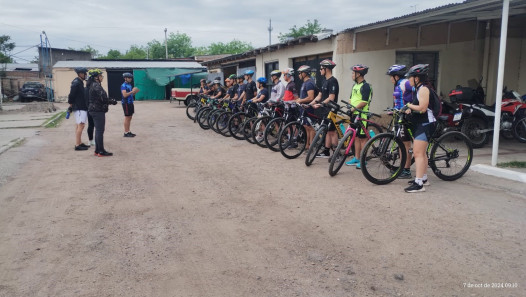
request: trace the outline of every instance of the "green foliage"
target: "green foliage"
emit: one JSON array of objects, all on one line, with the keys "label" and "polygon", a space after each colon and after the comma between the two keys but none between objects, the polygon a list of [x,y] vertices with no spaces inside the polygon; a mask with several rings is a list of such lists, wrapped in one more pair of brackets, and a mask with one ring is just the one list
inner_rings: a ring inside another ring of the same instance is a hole
[{"label": "green foliage", "polygon": [[0,35],[0,63],[12,63],[13,61],[11,57],[10,58],[10,53],[15,47],[15,43],[13,42],[9,42],[10,38],[10,36],[6,35]]},{"label": "green foliage", "polygon": [[93,48],[89,45],[87,45],[79,49],[76,49],[69,47],[70,50],[74,50],[88,52],[91,54],[92,58],[97,58],[102,55],[100,55],[99,51]]},{"label": "green foliage", "polygon": [[288,33],[284,34],[280,33],[278,37],[280,41],[280,42],[284,42],[289,38],[298,38],[298,37],[310,35],[319,33],[323,30],[317,19],[314,19],[314,23],[307,19],[307,23],[303,26],[299,27],[299,28],[295,25],[291,28],[290,28]]},{"label": "green foliage", "polygon": [[133,60],[146,59],[146,50],[136,45],[132,45],[128,51],[122,57],[122,59],[131,59]]},{"label": "green foliage", "polygon": [[118,59],[122,59],[123,55],[119,50],[116,50],[113,49],[109,50],[106,56],[101,56],[100,59],[109,59],[113,60]]},{"label": "green foliage", "polygon": [[510,161],[512,162],[508,162],[498,163],[497,165],[498,167],[502,167],[507,168],[505,167],[514,168],[526,168],[526,161]]},{"label": "green foliage", "polygon": [[243,42],[235,39],[225,44],[221,42],[216,43],[212,43],[208,48],[208,54],[212,55],[223,54],[237,54],[245,52],[253,49],[253,46],[249,43]]},{"label": "green foliage", "polygon": [[167,42],[168,48],[168,53],[169,57],[175,58],[179,58],[188,57],[192,56],[194,52],[192,45],[191,37],[184,33],[179,33],[178,31],[175,35],[173,32],[169,34]]}]

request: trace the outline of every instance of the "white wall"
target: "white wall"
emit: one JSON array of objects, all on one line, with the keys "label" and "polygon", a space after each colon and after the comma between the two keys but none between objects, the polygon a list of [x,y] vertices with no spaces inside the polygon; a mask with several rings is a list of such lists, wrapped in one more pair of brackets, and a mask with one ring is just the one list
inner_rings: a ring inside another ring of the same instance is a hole
[{"label": "white wall", "polygon": [[[53,68],[53,83],[55,98],[56,102],[67,102],[72,80],[77,76],[74,70],[69,68]],[[108,90],[107,77],[105,69],[100,69],[105,77],[103,81],[102,85],[105,90]]]}]

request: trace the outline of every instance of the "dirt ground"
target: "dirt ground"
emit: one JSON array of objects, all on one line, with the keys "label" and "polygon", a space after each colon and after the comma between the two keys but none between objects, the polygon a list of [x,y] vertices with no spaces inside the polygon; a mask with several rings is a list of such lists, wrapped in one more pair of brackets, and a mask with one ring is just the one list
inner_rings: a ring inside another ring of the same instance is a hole
[{"label": "dirt ground", "polygon": [[523,184],[486,176],[471,171],[457,182],[444,182],[432,175],[426,193],[407,194],[402,191],[407,181],[400,180],[385,186],[373,186],[354,168],[343,168],[336,177],[329,177],[327,160],[316,160],[312,167],[305,167],[303,159],[286,160],[278,153],[203,130],[186,117],[184,106],[165,102],[138,102],[132,125],[136,138],[122,138],[122,109],[112,105],[106,119],[105,147],[116,155],[106,158],[95,157],[92,151],[74,152],[74,120],[66,120],[57,128],[43,130],[36,136],[0,155],[0,164],[12,173],[0,187],[0,296],[329,296],[526,296],[526,201]]}]

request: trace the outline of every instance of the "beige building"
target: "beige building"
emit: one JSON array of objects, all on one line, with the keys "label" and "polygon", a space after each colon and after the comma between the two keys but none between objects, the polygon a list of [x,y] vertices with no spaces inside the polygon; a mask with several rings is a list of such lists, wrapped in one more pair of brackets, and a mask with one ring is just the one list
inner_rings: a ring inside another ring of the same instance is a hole
[{"label": "beige building", "polygon": [[[378,112],[392,105],[392,94],[393,86],[386,75],[387,69],[394,64],[404,64],[410,66],[421,63],[430,64],[430,77],[436,88],[444,97],[459,84],[467,87],[469,80],[476,81],[483,77],[482,85],[487,93],[486,104],[495,103],[502,6],[502,0],[472,0],[457,4],[452,4],[380,22],[348,29],[336,34],[324,33],[313,36],[306,36],[285,43],[272,45],[242,54],[228,57],[228,61],[218,59],[202,64],[217,71],[239,71],[242,67],[236,67],[236,63],[252,60],[256,71],[256,76],[269,76],[270,70],[291,67],[297,68],[301,64],[315,66],[326,57],[332,58],[337,65],[334,74],[339,81],[340,89],[340,100],[348,100],[353,84],[350,67],[356,64],[363,64],[370,67],[366,80],[372,84],[374,93],[371,110]],[[511,0],[510,4],[504,85],[522,94],[526,93],[526,0]]]}]

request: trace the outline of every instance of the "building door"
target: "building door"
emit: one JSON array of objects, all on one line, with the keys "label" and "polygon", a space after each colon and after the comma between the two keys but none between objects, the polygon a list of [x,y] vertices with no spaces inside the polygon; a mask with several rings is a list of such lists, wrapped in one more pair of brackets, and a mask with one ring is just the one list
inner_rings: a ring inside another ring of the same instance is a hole
[{"label": "building door", "polygon": [[429,81],[436,90],[438,83],[438,69],[439,57],[438,52],[396,52],[396,64],[406,65],[407,69],[408,69],[414,65],[421,64],[429,64]]},{"label": "building door", "polygon": [[274,86],[270,76],[270,73],[275,70],[279,70],[279,62],[277,61],[275,62],[265,63],[265,77],[268,80],[267,87],[269,94],[271,94],[272,87]]},{"label": "building door", "polygon": [[[115,99],[118,101],[122,100],[121,86],[124,81],[122,74],[126,72],[133,73],[133,69],[129,69],[125,70],[120,69],[118,70],[107,70],[108,93],[109,98],[111,98]],[[132,87],[134,82],[132,80]]]},{"label": "building door", "polygon": [[321,75],[319,68],[319,63],[325,59],[332,59],[332,53],[326,53],[324,54],[315,55],[311,56],[301,57],[293,59],[293,67],[295,71],[295,80],[296,88],[299,94],[300,89],[303,82],[299,79],[298,75],[297,70],[300,66],[305,65],[310,66],[313,70],[311,74],[311,77],[314,81],[317,86],[320,90],[324,79]]}]

